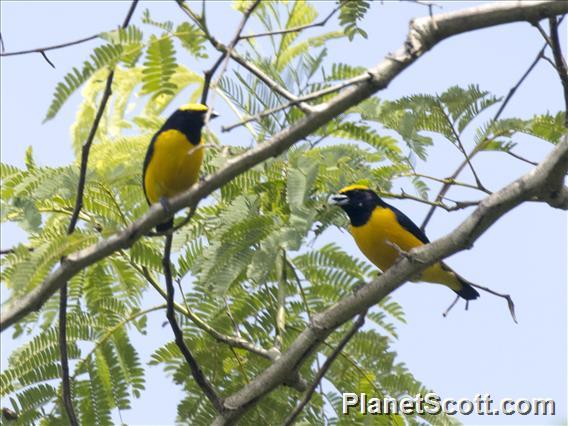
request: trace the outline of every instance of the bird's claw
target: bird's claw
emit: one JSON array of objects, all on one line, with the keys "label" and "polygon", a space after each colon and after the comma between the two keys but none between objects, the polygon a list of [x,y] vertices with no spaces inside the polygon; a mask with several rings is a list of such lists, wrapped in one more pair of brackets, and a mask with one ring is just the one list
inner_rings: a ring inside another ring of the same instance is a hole
[{"label": "bird's claw", "polygon": [[162,197],[159,198],[159,202],[160,204],[168,215],[171,215],[172,213],[172,207],[168,199],[168,198],[162,196]]}]

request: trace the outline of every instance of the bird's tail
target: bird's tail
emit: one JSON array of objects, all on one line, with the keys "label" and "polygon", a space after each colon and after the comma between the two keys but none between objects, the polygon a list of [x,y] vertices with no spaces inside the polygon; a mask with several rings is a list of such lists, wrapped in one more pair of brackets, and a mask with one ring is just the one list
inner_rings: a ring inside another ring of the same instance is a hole
[{"label": "bird's tail", "polygon": [[454,290],[459,296],[466,300],[472,300],[477,299],[480,295],[477,290],[473,287],[471,282],[468,281],[459,275],[455,274],[458,280],[461,285],[461,289],[457,290]]}]

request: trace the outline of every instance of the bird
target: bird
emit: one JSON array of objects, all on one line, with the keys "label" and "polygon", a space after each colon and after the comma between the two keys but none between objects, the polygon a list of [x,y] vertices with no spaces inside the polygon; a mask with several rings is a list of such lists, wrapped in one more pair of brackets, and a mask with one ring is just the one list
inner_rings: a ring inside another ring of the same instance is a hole
[{"label": "bird", "polygon": [[[401,252],[406,252],[415,247],[421,246],[430,242],[424,232],[418,227],[401,211],[385,202],[372,190],[368,186],[355,184],[343,188],[337,194],[330,197],[329,203],[341,207],[350,219],[349,229],[357,245],[364,255],[376,266],[384,272],[396,262]],[[420,276],[411,280],[442,284],[450,288],[459,296],[467,301],[479,298],[479,293],[474,289],[475,284],[468,281],[454,271],[446,264],[440,261],[426,268]]]},{"label": "bird", "polygon": [[[145,197],[149,205],[159,202],[168,210],[168,199],[188,189],[199,179],[200,169],[204,155],[204,145],[202,139],[202,131],[209,108],[205,105],[194,102],[180,107],[167,119],[159,130],[153,136],[148,147],[143,165],[143,171],[142,184]],[[167,221],[156,226],[157,232],[165,232],[173,226],[173,216]],[[212,110],[209,114],[213,118],[218,115]]]}]

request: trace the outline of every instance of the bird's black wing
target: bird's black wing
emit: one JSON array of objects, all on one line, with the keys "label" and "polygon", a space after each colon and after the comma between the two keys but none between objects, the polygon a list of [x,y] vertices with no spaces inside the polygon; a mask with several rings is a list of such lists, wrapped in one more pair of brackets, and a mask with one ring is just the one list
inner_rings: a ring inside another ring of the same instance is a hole
[{"label": "bird's black wing", "polygon": [[402,212],[396,208],[390,205],[387,206],[395,213],[398,223],[418,239],[425,244],[429,243],[430,241],[423,231],[408,217]]},{"label": "bird's black wing", "polygon": [[145,177],[147,169],[153,154],[155,142],[157,138],[158,135],[160,134],[161,130],[154,134],[153,136],[147,150],[143,165],[142,181],[142,185],[145,197],[149,205],[151,204],[149,200],[146,192]]}]

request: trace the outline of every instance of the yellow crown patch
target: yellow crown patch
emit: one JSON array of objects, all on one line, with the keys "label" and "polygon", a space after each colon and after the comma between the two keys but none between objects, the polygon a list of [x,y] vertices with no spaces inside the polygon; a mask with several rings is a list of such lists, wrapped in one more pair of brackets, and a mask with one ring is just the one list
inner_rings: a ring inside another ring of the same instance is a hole
[{"label": "yellow crown patch", "polygon": [[198,111],[196,112],[203,111],[207,111],[208,107],[205,105],[198,103],[190,103],[177,108],[181,111]]},{"label": "yellow crown patch", "polygon": [[369,190],[369,187],[364,185],[358,184],[354,184],[345,187],[340,190],[339,193],[345,193],[354,190]]}]

